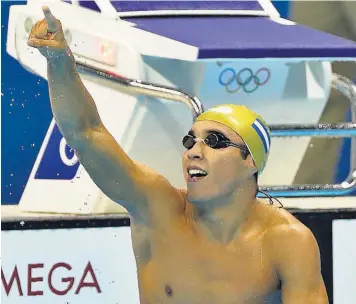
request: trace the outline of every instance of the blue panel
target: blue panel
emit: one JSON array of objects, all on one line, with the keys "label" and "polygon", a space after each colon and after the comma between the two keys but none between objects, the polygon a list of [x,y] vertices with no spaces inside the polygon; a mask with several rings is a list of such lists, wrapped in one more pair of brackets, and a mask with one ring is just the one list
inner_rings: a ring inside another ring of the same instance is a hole
[{"label": "blue panel", "polygon": [[273,21],[265,17],[181,17],[177,18],[161,17],[156,18],[151,17],[149,18],[126,18],[126,20],[136,23],[138,28],[182,42],[199,48],[199,58],[284,58],[305,57],[303,58],[341,57],[352,58],[356,56],[356,43],[336,36],[325,33],[300,25],[283,25]]},{"label": "blue panel", "polygon": [[272,1],[272,3],[279,13],[282,18],[288,19],[290,10],[290,1],[280,1],[276,0],[278,1]]},{"label": "blue panel", "polygon": [[[207,10],[245,10],[264,11],[258,1],[253,0],[249,1],[206,1],[200,0],[202,1],[111,1],[112,5],[120,12],[133,11],[144,11],[167,10],[192,10],[196,9]],[[92,1],[79,1],[81,6],[95,10],[99,10],[96,4]]]},{"label": "blue panel", "polygon": [[57,125],[55,125],[52,132],[46,148],[34,178],[36,179],[63,180],[70,180],[74,178],[78,170],[79,166],[79,162],[73,163],[73,165],[66,165],[63,160],[63,155],[60,154],[63,153],[66,160],[72,160],[75,156],[74,151],[66,144],[62,152],[60,146],[61,141],[63,138],[62,134],[61,134]]},{"label": "blue panel", "polygon": [[33,166],[52,118],[52,113],[50,107],[47,81],[26,71],[19,63],[7,54],[6,49],[6,43],[9,13],[9,7],[12,5],[25,5],[26,1],[1,1],[1,16],[2,20],[1,37],[1,100],[2,104],[1,121],[2,125],[1,136],[1,155],[2,159],[1,174],[1,203],[17,204],[19,201]]}]

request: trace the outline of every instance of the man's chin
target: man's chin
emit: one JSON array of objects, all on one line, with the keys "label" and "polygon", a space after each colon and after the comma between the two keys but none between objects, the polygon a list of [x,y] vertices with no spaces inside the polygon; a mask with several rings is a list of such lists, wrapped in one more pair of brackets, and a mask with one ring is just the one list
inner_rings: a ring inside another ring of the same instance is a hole
[{"label": "man's chin", "polygon": [[193,204],[200,204],[208,202],[211,198],[206,192],[202,191],[198,191],[195,189],[190,191],[188,187],[187,195],[187,199]]}]

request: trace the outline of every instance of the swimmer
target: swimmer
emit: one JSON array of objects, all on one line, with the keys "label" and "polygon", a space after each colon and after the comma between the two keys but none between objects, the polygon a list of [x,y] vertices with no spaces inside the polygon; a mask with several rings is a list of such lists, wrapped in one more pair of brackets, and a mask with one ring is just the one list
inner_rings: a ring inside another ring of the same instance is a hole
[{"label": "swimmer", "polygon": [[76,152],[81,163],[99,188],[110,198],[127,209],[131,219],[132,242],[137,264],[140,302],[145,304],[168,303],[220,304],[243,303],[325,304],[329,302],[321,273],[320,256],[317,242],[310,230],[284,209],[260,202],[255,196],[258,190],[257,179],[265,167],[270,147],[270,137],[268,127],[262,118],[247,108],[235,105],[221,105],[211,108],[198,117],[183,140],[185,150],[182,163],[187,188],[182,190],[172,186],[166,178],[130,158],[115,140],[102,123],[93,99],[84,86],[77,71],[74,58],[65,40],[60,22],[52,15],[48,7],[43,6],[44,18],[35,24],[29,36],[28,45],[38,49],[47,60],[50,97],[53,113],[59,128],[68,143]]}]

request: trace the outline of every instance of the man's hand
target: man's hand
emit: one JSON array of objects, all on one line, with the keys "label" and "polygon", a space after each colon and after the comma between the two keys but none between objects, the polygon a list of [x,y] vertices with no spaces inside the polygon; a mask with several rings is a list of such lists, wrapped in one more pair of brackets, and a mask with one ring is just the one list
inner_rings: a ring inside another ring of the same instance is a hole
[{"label": "man's hand", "polygon": [[48,6],[44,6],[42,8],[45,18],[37,22],[33,27],[30,34],[28,41],[28,45],[38,49],[45,58],[49,59],[55,59],[63,56],[66,52],[68,48],[64,35],[60,21],[55,18],[52,14]]}]

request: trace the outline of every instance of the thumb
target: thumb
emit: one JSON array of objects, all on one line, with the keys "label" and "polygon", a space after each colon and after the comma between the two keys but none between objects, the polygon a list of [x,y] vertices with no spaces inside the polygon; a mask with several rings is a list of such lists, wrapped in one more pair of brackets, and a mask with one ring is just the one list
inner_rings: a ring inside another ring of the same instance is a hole
[{"label": "thumb", "polygon": [[48,6],[46,5],[45,4],[42,8],[47,24],[47,28],[48,32],[56,32],[59,28],[56,18],[53,16]]}]

